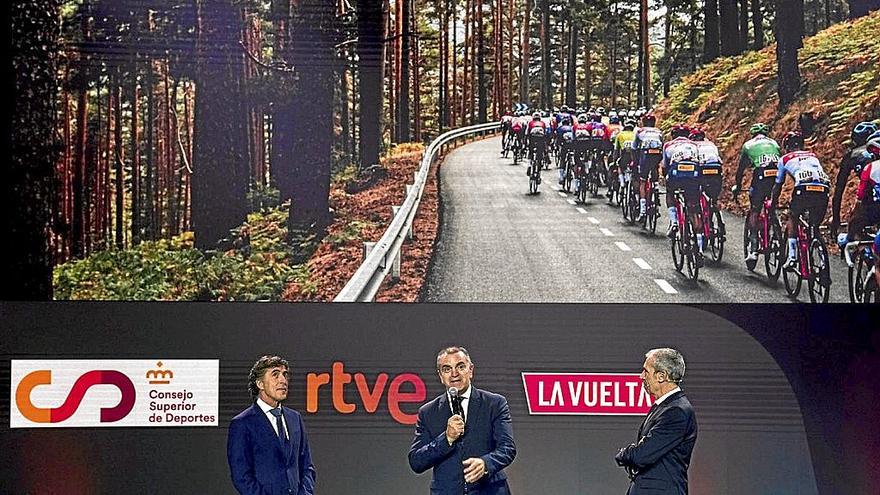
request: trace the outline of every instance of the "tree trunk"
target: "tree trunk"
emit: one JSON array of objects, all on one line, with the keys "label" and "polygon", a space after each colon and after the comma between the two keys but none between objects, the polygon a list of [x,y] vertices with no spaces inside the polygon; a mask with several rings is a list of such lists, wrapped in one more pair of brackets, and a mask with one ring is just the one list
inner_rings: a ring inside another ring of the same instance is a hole
[{"label": "tree trunk", "polygon": [[778,68],[778,89],[780,108],[785,108],[793,102],[800,88],[800,75],[798,63],[798,49],[802,47],[803,23],[803,0],[778,0],[775,27],[775,33],[777,41],[776,49]]},{"label": "tree trunk", "polygon": [[589,30],[587,30],[584,46],[584,62],[585,84],[585,106],[589,107],[591,105],[592,95],[592,72],[591,49],[591,34]]},{"label": "tree trunk", "polygon": [[532,0],[525,0],[524,11],[524,19],[522,29],[523,36],[522,40],[521,57],[521,69],[519,91],[519,97],[520,103],[529,103],[529,68],[531,25],[531,6]]},{"label": "tree trunk", "polygon": [[9,121],[10,164],[5,175],[7,203],[15,206],[16,210],[5,215],[5,235],[13,241],[5,243],[7,249],[2,300],[51,300],[53,295],[52,280],[53,261],[50,246],[50,234],[53,198],[53,173],[59,154],[56,145],[56,106],[58,87],[56,77],[59,53],[60,15],[60,0],[23,0],[12,3],[9,10],[11,74],[13,83],[12,112]]},{"label": "tree trunk", "polygon": [[739,42],[739,32],[737,0],[720,0],[720,24],[721,56],[731,56],[741,53]]},{"label": "tree trunk", "polygon": [[111,86],[110,90],[116,93],[114,109],[114,139],[113,154],[115,166],[115,240],[117,249],[122,249],[125,244],[123,222],[124,224],[124,173],[122,131],[122,84],[121,77],[118,78],[116,86]]},{"label": "tree trunk", "polygon": [[707,63],[712,61],[719,57],[720,34],[718,0],[705,0],[704,9],[704,47],[703,60]]},{"label": "tree trunk", "polygon": [[442,134],[448,124],[449,112],[448,108],[449,104],[449,15],[450,5],[449,0],[439,0],[443,3],[438,2],[438,7],[440,11],[439,56],[438,66],[439,64],[438,105],[438,134]]},{"label": "tree trunk", "polygon": [[751,0],[752,14],[753,34],[754,40],[753,49],[757,51],[764,47],[763,14],[761,8],[761,0]]},{"label": "tree trunk", "polygon": [[665,39],[664,40],[664,52],[665,66],[663,76],[663,96],[667,97],[670,89],[671,79],[674,69],[674,59],[672,53],[672,24],[674,17],[673,11],[669,1],[666,2],[667,9],[664,18]]},{"label": "tree trunk", "polygon": [[579,51],[578,33],[581,27],[573,21],[569,30],[569,42],[567,62],[566,73],[566,80],[565,101],[567,106],[576,106],[576,69],[577,55]]},{"label": "tree trunk", "polygon": [[641,0],[640,19],[640,36],[642,60],[640,78],[642,91],[640,97],[640,104],[646,108],[650,108],[650,95],[651,91],[650,86],[650,75],[651,71],[649,38],[648,27],[648,4],[647,0]]},{"label": "tree trunk", "polygon": [[612,3],[612,42],[609,68],[611,85],[611,108],[617,108],[617,70],[618,62],[617,62],[619,38],[621,34],[619,29],[620,23],[618,18],[619,12],[617,0]]},{"label": "tree trunk", "polygon": [[239,47],[240,33],[241,6],[236,0],[197,0],[197,82],[195,128],[192,217],[197,247],[204,249],[214,248],[218,240],[226,238],[231,230],[243,221],[247,212],[247,136],[245,98],[242,77],[243,56]]},{"label": "tree trunk", "polygon": [[[333,83],[338,66],[335,54],[333,29],[336,3],[332,0],[300,0],[292,31],[292,60],[294,67],[308,67],[299,72],[297,103],[295,110],[295,122],[311,122],[307,131],[300,127],[294,134],[295,180],[288,224],[290,233],[296,230],[320,231],[330,223],[329,200],[331,169],[331,154],[333,138]],[[408,93],[406,85],[400,87],[401,93]],[[405,57],[401,62],[404,67],[408,62]],[[402,106],[406,106],[408,98],[402,101]],[[408,120],[400,125],[408,126]]]},{"label": "tree trunk", "polygon": [[483,11],[484,6],[482,0],[476,0],[475,5],[476,12],[477,40],[476,50],[477,54],[476,60],[477,66],[477,102],[478,106],[477,113],[477,118],[479,123],[484,123],[487,121],[488,101],[488,95],[485,70],[485,43],[484,34]]},{"label": "tree trunk", "polygon": [[551,60],[550,37],[550,5],[549,0],[540,0],[541,20],[540,30],[541,44],[541,94],[540,107],[545,108],[551,106],[552,91],[551,82]]},{"label": "tree trunk", "polygon": [[385,49],[384,39],[386,35],[385,26],[385,18],[387,11],[383,10],[384,2],[373,0],[357,0],[358,21],[359,91],[360,103],[359,128],[360,138],[359,149],[360,165],[362,169],[374,164],[378,164],[381,144],[381,112],[382,114]]},{"label": "tree trunk", "polygon": [[397,142],[407,142],[411,140],[410,129],[411,120],[410,113],[410,62],[412,57],[411,48],[411,34],[412,28],[410,24],[412,0],[399,0],[400,8],[400,16],[398,23],[400,34],[399,74],[397,127]]},{"label": "tree trunk", "polygon": [[749,17],[748,8],[749,0],[739,0],[739,41],[740,53],[748,50],[748,21]]}]

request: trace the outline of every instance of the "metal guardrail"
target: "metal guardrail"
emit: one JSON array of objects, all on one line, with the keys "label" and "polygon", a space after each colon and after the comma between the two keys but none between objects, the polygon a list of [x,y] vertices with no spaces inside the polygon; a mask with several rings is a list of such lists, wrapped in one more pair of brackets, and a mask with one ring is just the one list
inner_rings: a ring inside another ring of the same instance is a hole
[{"label": "metal guardrail", "polygon": [[431,142],[424,154],[419,170],[415,172],[413,184],[407,186],[407,195],[402,205],[393,207],[394,215],[391,223],[379,241],[374,243],[364,243],[364,259],[361,265],[339,294],[335,297],[334,302],[372,302],[390,270],[393,278],[400,278],[401,249],[404,241],[412,238],[412,224],[419,205],[431,165],[438,154],[449,144],[472,135],[483,135],[499,131],[499,124],[495,122],[453,129],[441,135]]}]

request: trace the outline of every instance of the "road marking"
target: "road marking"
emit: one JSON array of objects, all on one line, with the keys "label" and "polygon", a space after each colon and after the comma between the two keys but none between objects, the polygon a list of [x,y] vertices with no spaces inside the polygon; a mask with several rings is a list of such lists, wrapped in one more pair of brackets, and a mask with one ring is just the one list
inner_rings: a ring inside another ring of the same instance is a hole
[{"label": "road marking", "polygon": [[576,205],[577,204],[575,200],[571,199],[568,199],[567,202],[572,205]]},{"label": "road marking", "polygon": [[604,228],[600,228],[599,230],[606,236],[614,236],[614,233],[609,230],[610,229]]},{"label": "road marking", "polygon": [[588,217],[588,220],[593,224],[599,224],[600,222],[599,220],[594,217]]},{"label": "road marking", "polygon": [[561,197],[568,197],[567,193],[564,192],[558,189],[556,189]]},{"label": "road marking", "polygon": [[651,267],[644,259],[640,258],[633,258],[633,261],[641,268],[645,270],[649,270],[652,268]]},{"label": "road marking", "polygon": [[584,208],[580,207],[577,207],[576,209],[579,213],[583,214],[587,214],[587,212]]},{"label": "road marking", "polygon": [[619,241],[618,241],[614,244],[621,250],[626,252],[631,251],[631,248],[623,242]]},{"label": "road marking", "polygon": [[662,279],[654,279],[654,281],[665,293],[670,294],[676,294],[678,291],[673,288],[666,280]]}]

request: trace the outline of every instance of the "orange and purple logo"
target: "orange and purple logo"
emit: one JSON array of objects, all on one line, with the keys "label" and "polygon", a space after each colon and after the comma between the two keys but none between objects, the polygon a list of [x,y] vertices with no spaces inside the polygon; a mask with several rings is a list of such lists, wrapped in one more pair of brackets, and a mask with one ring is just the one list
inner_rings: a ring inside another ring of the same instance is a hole
[{"label": "orange and purple logo", "polygon": [[19,383],[15,393],[16,404],[21,414],[27,419],[36,423],[58,423],[69,419],[78,409],[87,391],[95,385],[112,385],[118,388],[121,393],[121,400],[113,407],[102,407],[100,411],[100,423],[110,423],[118,421],[127,416],[134,406],[136,399],[136,391],[133,383],[125,374],[114,370],[91,370],[78,377],[61,405],[53,408],[44,408],[35,406],[30,398],[34,389],[38,387],[52,384],[52,372],[48,370],[37,370],[26,375]]}]

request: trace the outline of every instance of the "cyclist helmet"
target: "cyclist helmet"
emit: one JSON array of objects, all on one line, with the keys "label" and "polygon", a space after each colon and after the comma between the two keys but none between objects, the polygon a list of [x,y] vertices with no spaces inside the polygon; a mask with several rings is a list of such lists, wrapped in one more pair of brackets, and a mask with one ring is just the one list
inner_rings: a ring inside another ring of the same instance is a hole
[{"label": "cyclist helmet", "polygon": [[598,107],[597,109],[597,113],[600,115],[605,115],[606,112],[604,107]]},{"label": "cyclist helmet", "polygon": [[632,118],[636,117],[636,113],[634,110],[630,110],[627,112],[627,116],[630,118]]},{"label": "cyclist helmet", "polygon": [[670,132],[673,138],[684,137],[688,137],[690,133],[690,130],[686,124],[680,123],[682,124],[677,124],[673,125]]},{"label": "cyclist helmet", "polygon": [[571,117],[567,115],[562,119],[562,125],[565,126],[569,126],[572,124]]},{"label": "cyclist helmet", "polygon": [[694,127],[690,129],[689,139],[695,141],[702,141],[706,139],[706,133],[702,128],[698,127]]},{"label": "cyclist helmet", "polygon": [[642,122],[644,126],[649,127],[653,127],[656,123],[656,117],[652,114],[645,114],[642,118]]},{"label": "cyclist helmet", "polygon": [[541,112],[537,111],[535,111],[532,115],[532,119],[535,120],[540,120],[541,118]]},{"label": "cyclist helmet", "polygon": [[866,122],[861,122],[854,127],[851,133],[851,138],[855,146],[861,146],[866,144],[868,137],[875,133],[878,129],[877,125],[873,122],[865,121]]},{"label": "cyclist helmet", "polygon": [[611,116],[609,120],[611,124],[619,124],[620,122],[620,121],[619,117],[615,114],[616,115]]},{"label": "cyclist helmet", "polygon": [[804,138],[800,131],[791,131],[786,133],[783,139],[783,147],[787,151],[792,151],[799,150],[803,149],[804,145]]},{"label": "cyclist helmet", "polygon": [[635,127],[635,122],[631,120],[626,120],[624,124],[623,125],[624,130],[625,130],[629,131],[634,129]]},{"label": "cyclist helmet", "polygon": [[599,113],[595,113],[591,115],[591,121],[594,122],[601,122],[601,116]]},{"label": "cyclist helmet", "polygon": [[873,155],[875,158],[880,159],[880,129],[869,136],[866,141],[866,150]]},{"label": "cyclist helmet", "polygon": [[582,113],[577,117],[578,123],[586,123],[587,121],[587,115]]},{"label": "cyclist helmet", "polygon": [[762,123],[756,123],[750,127],[749,131],[751,136],[755,136],[759,134],[765,135],[769,135],[769,128],[766,124]]}]

